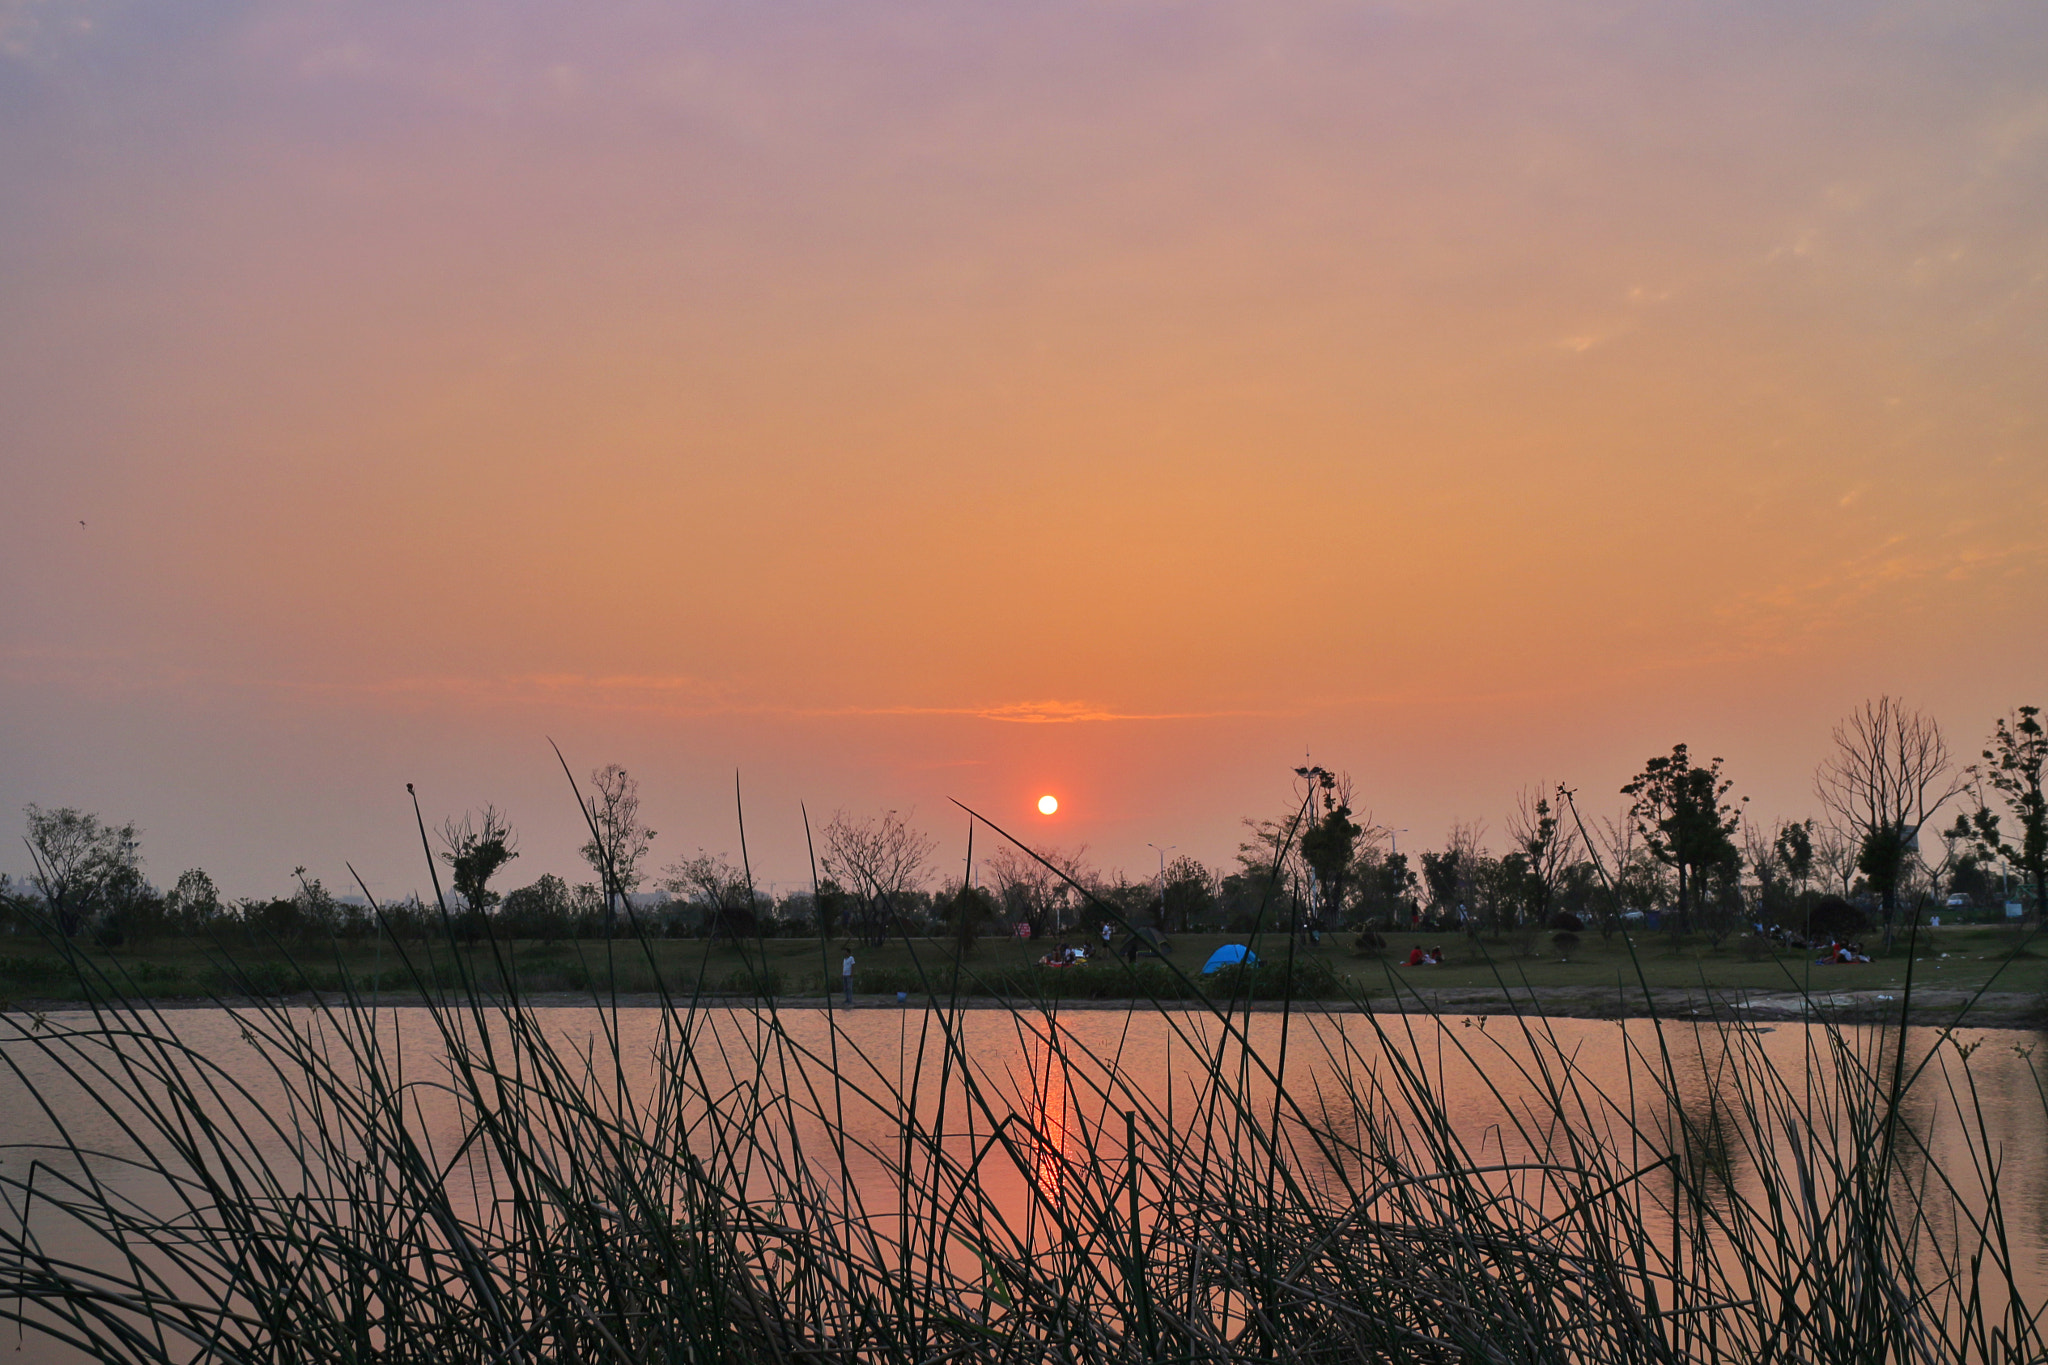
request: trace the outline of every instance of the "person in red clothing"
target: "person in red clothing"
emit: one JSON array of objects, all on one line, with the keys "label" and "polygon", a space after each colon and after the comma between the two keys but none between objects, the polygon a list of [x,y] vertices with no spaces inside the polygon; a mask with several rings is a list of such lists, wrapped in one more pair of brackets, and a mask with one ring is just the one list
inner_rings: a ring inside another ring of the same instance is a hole
[{"label": "person in red clothing", "polygon": [[1426,958],[1422,948],[1418,946],[1411,949],[1406,965],[1411,967],[1425,964]]}]

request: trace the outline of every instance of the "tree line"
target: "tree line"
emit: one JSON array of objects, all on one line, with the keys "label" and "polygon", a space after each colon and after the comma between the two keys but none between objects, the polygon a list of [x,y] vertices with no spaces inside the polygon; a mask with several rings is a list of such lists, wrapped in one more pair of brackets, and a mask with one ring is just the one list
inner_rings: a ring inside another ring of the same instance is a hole
[{"label": "tree line", "polygon": [[70,808],[25,808],[31,874],[24,884],[0,876],[0,930],[40,927],[111,946],[169,936],[338,937],[457,935],[549,939],[631,934],[727,938],[804,934],[873,943],[901,934],[949,936],[965,952],[983,935],[1026,927],[1037,938],[1093,932],[1106,917],[1169,934],[1201,929],[1379,930],[1417,925],[1476,933],[1592,925],[1608,931],[1654,910],[1715,940],[1757,922],[1806,928],[1817,913],[1873,920],[1890,941],[1906,908],[1943,892],[1982,905],[2016,895],[2038,922],[2048,921],[2048,808],[2041,777],[2048,746],[2037,706],[2023,706],[1996,721],[1976,763],[1957,765],[1934,718],[1883,696],[1844,717],[1815,776],[1816,815],[1764,824],[1751,818],[1720,758],[1699,761],[1686,743],[1650,758],[1618,794],[1628,801],[1615,815],[1584,816],[1574,790],[1536,786],[1519,793],[1497,852],[1478,823],[1461,823],[1412,865],[1389,829],[1356,812],[1353,780],[1319,767],[1297,769],[1296,801],[1278,816],[1249,819],[1233,866],[1214,869],[1186,855],[1164,863],[1155,877],[1094,869],[1082,849],[1029,855],[1005,844],[947,875],[934,860],[938,842],[893,810],[862,818],[839,811],[815,835],[816,889],[776,897],[759,890],[745,862],[702,850],[649,873],[655,833],[641,818],[638,782],[618,763],[594,771],[580,801],[590,837],[580,851],[593,876],[575,885],[551,874],[503,893],[493,887],[520,854],[513,824],[494,805],[443,820],[432,837],[438,899],[366,903],[338,896],[297,867],[290,895],[229,901],[203,869],[189,869],[161,891],[144,876],[139,830]]}]

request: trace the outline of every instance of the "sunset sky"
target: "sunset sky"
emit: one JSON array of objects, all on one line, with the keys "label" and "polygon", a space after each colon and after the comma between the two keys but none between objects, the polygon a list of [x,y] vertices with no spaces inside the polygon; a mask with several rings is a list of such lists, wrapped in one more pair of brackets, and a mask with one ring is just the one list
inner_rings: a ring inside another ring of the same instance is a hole
[{"label": "sunset sky", "polygon": [[1025,835],[1143,875],[1158,843],[1222,863],[1245,816],[1278,814],[1302,757],[1353,774],[1361,808],[1421,849],[1461,818],[1500,824],[1519,787],[1568,782],[1601,814],[1643,759],[1680,741],[1721,757],[1760,817],[1816,814],[1810,778],[1839,716],[1879,692],[1927,708],[1969,757],[2000,713],[2048,697],[2048,13],[2039,3],[1039,3],[399,3],[395,0],[0,0],[0,821],[36,801],[138,822],[154,880],[202,865],[233,895],[283,892],[298,863],[337,886],[351,860],[381,895],[425,886],[404,783],[417,784],[429,819],[495,801],[524,838],[503,885],[577,871],[578,818],[548,737],[582,774],[616,760],[640,777],[657,865],[704,849],[735,854],[733,772],[743,779],[754,869],[783,890],[808,876],[799,813],[908,811],[960,858],[968,803]]}]

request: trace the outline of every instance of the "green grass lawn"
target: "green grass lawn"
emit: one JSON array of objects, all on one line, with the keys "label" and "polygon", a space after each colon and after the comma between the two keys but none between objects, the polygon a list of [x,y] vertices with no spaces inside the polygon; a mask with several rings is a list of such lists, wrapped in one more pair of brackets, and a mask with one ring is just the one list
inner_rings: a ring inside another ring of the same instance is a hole
[{"label": "green grass lawn", "polygon": [[[1366,956],[1353,951],[1354,934],[1327,936],[1320,948],[1298,947],[1297,994],[1393,998],[1406,987],[1434,991],[1497,986],[1624,992],[1632,988],[1834,992],[1899,989],[1909,966],[1905,943],[1867,966],[1814,966],[1809,953],[1758,954],[1730,942],[1718,948],[1660,933],[1602,936],[1587,931],[1565,961],[1548,935],[1471,938],[1425,933],[1388,935],[1386,949]],[[664,939],[651,944],[652,959],[631,941],[526,941],[500,947],[524,988],[536,992],[649,991],[660,982],[677,992],[748,993],[764,971],[780,997],[814,997],[837,989],[843,941],[772,939],[739,944]],[[129,993],[170,999],[335,988],[346,975],[362,988],[411,992],[415,978],[395,946],[362,943],[222,946],[170,940],[114,952],[82,951],[89,965],[124,977]],[[1063,969],[1035,967],[1048,943],[985,938],[959,962],[961,994],[1109,998],[1188,993],[1171,969],[1146,959],[1135,974],[1121,962],[1099,962]],[[2048,992],[2048,944],[2036,951],[2003,925],[1923,930],[1911,965],[1916,986],[1973,989],[1996,977],[1993,990],[2020,993]],[[898,940],[876,949],[855,945],[857,994],[949,990],[955,947],[945,940]],[[80,999],[79,983],[54,946],[26,939],[0,943],[0,1002]],[[455,987],[467,970],[494,984],[500,971],[488,946],[456,951],[443,944],[405,944],[402,951],[429,981]],[[1175,938],[1170,967],[1195,978],[1211,951],[1241,936],[1188,933]],[[1256,979],[1261,996],[1286,993],[1278,968],[1290,951],[1284,935],[1267,935],[1252,944],[1269,969]],[[1446,964],[1422,969],[1403,966],[1411,946],[1445,948]]]}]

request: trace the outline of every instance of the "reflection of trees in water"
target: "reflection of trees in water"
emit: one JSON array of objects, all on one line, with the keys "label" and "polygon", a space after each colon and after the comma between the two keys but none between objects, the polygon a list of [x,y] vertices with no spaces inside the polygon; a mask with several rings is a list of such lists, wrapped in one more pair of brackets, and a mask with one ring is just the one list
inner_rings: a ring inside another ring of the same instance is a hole
[{"label": "reflection of trees in water", "polygon": [[[1668,1027],[1662,1039],[1669,1066],[1663,1097],[1663,1113],[1651,1115],[1651,1123],[1661,1139],[1661,1150],[1673,1158],[1670,1168],[1674,1210],[1684,1201],[1709,1204],[1723,1211],[1735,1196],[1738,1173],[1757,1134],[1751,1112],[1745,1110],[1738,1073],[1750,1035],[1701,1025]],[[1706,1215],[1705,1208],[1683,1209],[1697,1219]]]},{"label": "reflection of trees in water", "polygon": [[[1786,1317],[1813,1335],[1888,1336],[1928,1320],[1916,1285],[1974,1278],[1978,1322],[1995,1321],[2025,1296],[2017,1266],[1996,1251],[1974,1268],[1959,1249],[2007,1242],[2009,1234],[1993,1226],[1999,1212],[1997,1132],[2040,1130],[2039,1100],[2026,1124],[2013,1112],[1987,1116],[1978,1041],[1894,1025],[1782,1029],[1775,1048],[1764,1041],[1771,1030],[1716,1025],[1666,1029],[1652,1060],[1663,1081],[1652,1093],[1668,1112],[1653,1128],[1667,1157],[1671,1255],[1738,1265],[1780,1297]],[[2033,1245],[2039,1246],[2041,1221],[2037,1202],[2030,1206]],[[1953,1329],[1961,1313],[1951,1303],[1945,1325]]]},{"label": "reflection of trees in water", "polygon": [[2000,1185],[2005,1197],[2001,1202],[2005,1216],[2015,1222],[2006,1231],[2016,1244],[2032,1247],[2048,1246],[2048,1142],[2040,1137],[2048,1121],[2048,1028],[2029,1031],[1980,1035],[1984,1046],[1969,1059],[1978,1080],[1977,1095],[1984,1108],[1987,1127],[1991,1132],[2032,1135],[2034,1140],[2012,1144],[2005,1150]]}]

